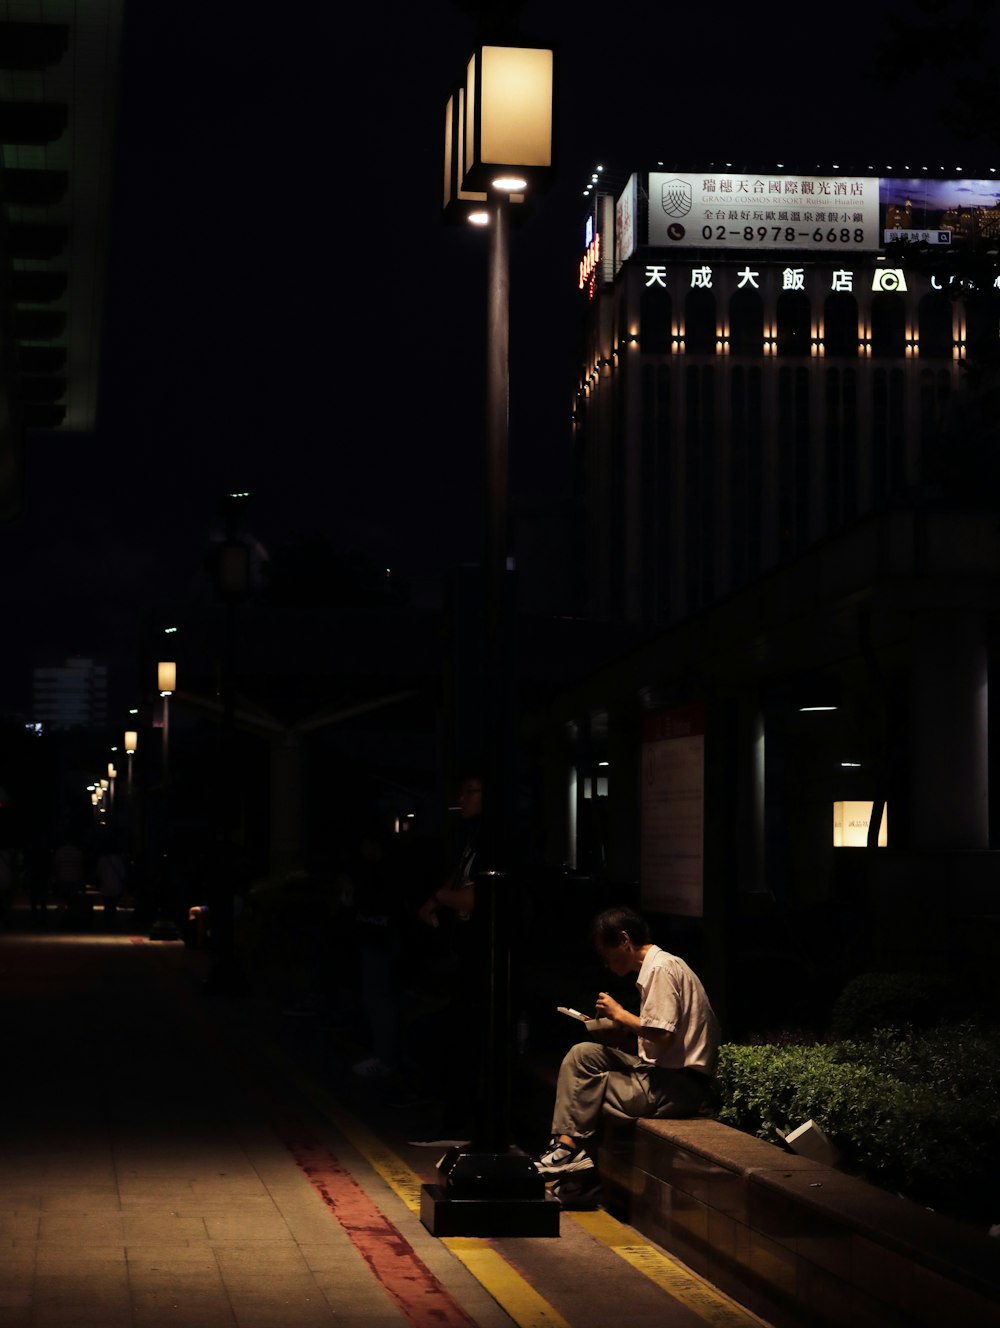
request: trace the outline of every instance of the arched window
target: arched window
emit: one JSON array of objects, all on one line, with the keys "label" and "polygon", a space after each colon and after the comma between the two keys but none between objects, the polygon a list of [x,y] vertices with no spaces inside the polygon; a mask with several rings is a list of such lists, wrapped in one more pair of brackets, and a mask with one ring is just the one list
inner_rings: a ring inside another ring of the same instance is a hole
[{"label": "arched window", "polygon": [[734,355],[760,356],[763,343],[763,302],[760,293],[756,290],[745,287],[734,292],[730,301],[730,353]]},{"label": "arched window", "polygon": [[919,351],[921,358],[951,358],[953,350],[953,306],[949,295],[943,291],[936,291],[925,294],[918,305]]},{"label": "arched window", "polygon": [[873,295],[871,304],[872,352],[875,356],[903,357],[905,353],[905,307],[903,299],[899,293],[884,291]]},{"label": "arched window", "polygon": [[856,298],[850,293],[842,291],[830,294],[825,301],[824,310],[824,330],[825,352],[827,356],[849,356],[856,357],[858,353],[858,308]]},{"label": "arched window", "polygon": [[640,301],[640,346],[643,354],[662,354],[669,353],[671,346],[672,301],[669,291],[656,285],[642,289]]},{"label": "arched window", "polygon": [[802,292],[784,292],[777,299],[777,352],[779,356],[808,356],[810,352],[811,336],[811,308],[808,296]]},{"label": "arched window", "polygon": [[974,298],[965,300],[967,354],[972,358],[979,358],[992,353],[991,348],[995,348],[1000,336],[998,329],[998,305],[991,299]]},{"label": "arched window", "polygon": [[685,306],[685,343],[687,354],[715,354],[717,339],[717,327],[715,297],[711,291],[703,288],[688,291]]}]

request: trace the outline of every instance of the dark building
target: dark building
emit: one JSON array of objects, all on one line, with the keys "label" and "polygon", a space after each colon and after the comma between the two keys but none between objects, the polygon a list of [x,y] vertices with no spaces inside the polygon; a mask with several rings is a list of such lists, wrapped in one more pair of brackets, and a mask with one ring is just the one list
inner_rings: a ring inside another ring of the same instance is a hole
[{"label": "dark building", "polygon": [[0,326],[3,330],[0,372],[0,521],[16,515],[22,504],[23,448],[35,430],[83,434],[94,429],[102,336],[122,5],[121,0],[88,0],[77,6],[30,4],[5,7],[0,26]]},{"label": "dark building", "polygon": [[[844,170],[738,170],[726,164],[697,171],[659,170],[595,184],[579,279],[586,296],[585,353],[574,408],[578,494],[586,514],[583,538],[590,614],[646,625],[655,641],[561,699],[549,741],[564,790],[549,825],[554,854],[634,886],[645,907],[700,924],[722,970],[722,944],[774,949],[779,919],[799,919],[787,953],[836,948],[835,967],[937,961],[955,966],[996,938],[997,809],[990,803],[990,681],[998,627],[997,271],[972,240],[996,213],[996,181],[900,180]],[[760,936],[746,919],[769,919]]]}]

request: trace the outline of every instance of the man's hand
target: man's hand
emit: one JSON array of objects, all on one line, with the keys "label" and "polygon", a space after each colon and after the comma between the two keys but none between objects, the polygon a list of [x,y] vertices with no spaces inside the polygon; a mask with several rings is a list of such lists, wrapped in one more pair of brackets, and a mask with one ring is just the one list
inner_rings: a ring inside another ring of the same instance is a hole
[{"label": "man's hand", "polygon": [[611,1018],[614,1022],[617,1029],[633,1035],[641,1036],[647,1040],[666,1044],[673,1040],[675,1033],[666,1030],[642,1027],[638,1016],[629,1011],[606,992],[600,992],[595,1003],[595,1011],[598,1017]]},{"label": "man's hand", "polygon": [[600,992],[595,1003],[595,1015],[600,1018],[609,1018],[617,1022],[621,1021],[621,1016],[626,1013],[623,1007],[606,992]]}]

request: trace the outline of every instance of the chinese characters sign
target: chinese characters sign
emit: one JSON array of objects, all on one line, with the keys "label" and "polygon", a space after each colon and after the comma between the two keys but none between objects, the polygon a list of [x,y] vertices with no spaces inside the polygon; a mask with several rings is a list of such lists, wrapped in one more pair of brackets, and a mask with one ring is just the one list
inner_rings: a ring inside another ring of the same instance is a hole
[{"label": "chinese characters sign", "polygon": [[[820,283],[832,292],[854,292],[866,285],[872,292],[895,292],[904,293],[909,289],[904,269],[876,267],[869,273],[857,274],[853,269],[837,268],[824,272]],[[681,284],[687,283],[691,289],[715,290],[715,279],[718,274],[716,266],[704,264],[688,269],[678,264],[677,270],[682,273]],[[717,266],[720,272],[735,272],[735,290],[747,289],[761,290],[761,281],[765,269],[748,265],[741,268],[727,268],[724,263]],[[806,267],[786,266],[773,269],[780,279],[779,286],[782,291],[806,291]],[[667,289],[669,268],[666,263],[650,263],[645,266],[644,283],[647,288],[658,286]],[[935,289],[943,289],[940,280],[932,276],[929,284]],[[1000,290],[1000,278],[994,284]]]},{"label": "chinese characters sign", "polygon": [[812,252],[851,251],[875,251],[879,249],[879,178],[704,173],[649,174],[649,243],[655,246],[708,249],[799,249]]}]

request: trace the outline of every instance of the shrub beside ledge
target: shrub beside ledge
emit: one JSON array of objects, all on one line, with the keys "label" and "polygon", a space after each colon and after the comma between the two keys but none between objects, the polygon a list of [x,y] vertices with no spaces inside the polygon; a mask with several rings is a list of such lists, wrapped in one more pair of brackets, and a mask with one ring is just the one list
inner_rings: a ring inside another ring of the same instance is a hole
[{"label": "shrub beside ledge", "polygon": [[805,1045],[723,1045],[716,1079],[718,1121],[771,1142],[810,1119],[820,1125],[841,1154],[843,1168],[879,1186],[975,1221],[997,1221],[995,1181],[1000,1171],[1000,1040],[966,1022],[922,1031],[911,1028],[876,1030],[867,1040]]}]

